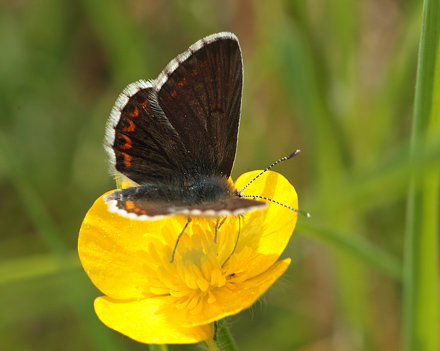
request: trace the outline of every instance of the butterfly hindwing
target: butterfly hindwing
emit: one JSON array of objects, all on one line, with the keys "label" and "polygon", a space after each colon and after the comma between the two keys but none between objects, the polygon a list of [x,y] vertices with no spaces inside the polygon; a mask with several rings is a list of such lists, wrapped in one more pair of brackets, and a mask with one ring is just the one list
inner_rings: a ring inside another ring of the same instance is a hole
[{"label": "butterfly hindwing", "polygon": [[166,118],[153,108],[152,99],[155,95],[154,88],[147,81],[139,81],[128,86],[120,96],[113,110],[107,126],[107,133],[105,145],[107,151],[110,156],[117,171],[121,173],[136,183],[162,181],[167,181],[177,176],[188,166],[185,162],[186,158],[186,151],[179,137]]},{"label": "butterfly hindwing", "polygon": [[215,217],[228,216],[237,216],[256,209],[262,209],[266,207],[267,203],[261,201],[245,198],[231,198],[220,201],[211,203],[197,204],[185,206],[170,205],[163,202],[145,201],[134,201],[129,199],[119,200],[114,199],[106,200],[109,205],[110,211],[126,217],[141,220],[155,220],[170,216],[178,215],[197,216],[211,216]]}]

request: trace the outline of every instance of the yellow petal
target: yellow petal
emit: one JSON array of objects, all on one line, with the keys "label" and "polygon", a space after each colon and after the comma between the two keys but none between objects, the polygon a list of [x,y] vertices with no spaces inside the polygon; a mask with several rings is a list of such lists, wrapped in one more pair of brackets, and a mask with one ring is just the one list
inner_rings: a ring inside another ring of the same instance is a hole
[{"label": "yellow petal", "polygon": [[[238,251],[244,246],[252,247],[254,251],[262,255],[251,259],[246,269],[251,277],[265,270],[276,262],[281,254],[284,250],[292,234],[296,224],[298,214],[294,211],[276,203],[269,202],[265,200],[260,200],[268,202],[268,208],[264,210],[250,212],[244,216],[242,221]],[[298,201],[296,192],[293,186],[281,175],[275,172],[267,171],[244,190],[243,194],[248,195],[257,195],[266,197],[298,210]],[[261,171],[253,171],[244,174],[239,177],[235,185],[238,189],[242,188],[252,180]]]},{"label": "yellow petal", "polygon": [[84,269],[97,288],[106,295],[118,299],[136,299],[145,297],[146,289],[142,286],[145,282],[145,273],[144,269],[145,259],[145,251],[141,251],[147,247],[152,240],[159,240],[165,224],[167,228],[172,228],[176,224],[175,233],[179,232],[185,223],[185,218],[177,217],[154,221],[143,221],[131,220],[114,213],[110,213],[102,195],[94,204],[88,212],[81,226],[78,242],[78,252]]},{"label": "yellow petal", "polygon": [[99,318],[105,325],[139,342],[151,344],[174,344],[195,343],[209,339],[214,334],[210,324],[201,325],[193,327],[184,327],[178,322],[181,318],[176,313],[171,316],[160,312],[162,309],[166,309],[172,298],[168,297],[159,297],[133,301],[120,301],[105,297],[100,297],[95,300],[95,310]]},{"label": "yellow petal", "polygon": [[249,307],[269,289],[269,288],[286,270],[290,263],[291,259],[286,259],[276,263],[263,273],[253,278],[241,283],[237,283],[234,289],[223,288],[212,292],[210,299],[216,301],[213,304],[205,303],[203,312],[195,315],[188,314],[182,325],[188,327],[207,324],[212,322],[237,313]]}]

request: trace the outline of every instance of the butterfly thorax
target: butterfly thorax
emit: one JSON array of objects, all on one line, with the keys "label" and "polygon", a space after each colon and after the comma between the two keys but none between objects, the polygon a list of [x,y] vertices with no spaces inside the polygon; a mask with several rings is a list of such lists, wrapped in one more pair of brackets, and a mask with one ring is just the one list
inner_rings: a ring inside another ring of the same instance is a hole
[{"label": "butterfly thorax", "polygon": [[185,193],[183,198],[189,200],[188,204],[203,203],[207,203],[219,201],[236,196],[237,192],[230,181],[223,177],[207,176],[200,175],[185,184],[183,188]]},{"label": "butterfly thorax", "polygon": [[178,206],[192,205],[197,204],[210,203],[225,200],[232,197],[237,197],[237,192],[230,181],[223,177],[219,177],[199,175],[193,177],[182,179],[176,179],[170,182],[164,182],[146,183],[116,191],[108,195],[108,200],[131,201],[143,201],[156,203],[171,204]]}]

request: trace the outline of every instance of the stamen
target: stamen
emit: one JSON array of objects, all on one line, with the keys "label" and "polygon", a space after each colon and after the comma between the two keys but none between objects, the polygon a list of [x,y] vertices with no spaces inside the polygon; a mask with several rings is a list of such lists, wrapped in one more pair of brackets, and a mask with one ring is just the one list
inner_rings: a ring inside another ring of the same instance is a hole
[{"label": "stamen", "polygon": [[213,267],[213,266],[211,263],[210,257],[209,259],[208,256],[203,256],[201,259],[200,268],[205,279],[209,280]]},{"label": "stamen", "polygon": [[199,302],[200,297],[199,296],[195,296],[197,297],[192,298],[189,303],[187,307],[191,310],[195,308]]},{"label": "stamen", "polygon": [[211,304],[215,302],[216,300],[215,296],[213,295],[211,291],[209,291],[208,294],[208,300],[207,300],[209,304]]},{"label": "stamen", "polygon": [[176,303],[175,306],[178,309],[183,309],[187,307],[189,305],[190,299],[186,298],[180,303]]},{"label": "stamen", "polygon": [[209,282],[202,278],[198,278],[200,279],[197,279],[197,284],[201,291],[206,292],[208,289],[210,285]]},{"label": "stamen", "polygon": [[[185,309],[193,315],[202,313],[209,304],[218,303],[218,297],[222,289],[234,290],[242,275],[236,276],[236,271],[240,266],[237,261],[242,262],[243,251],[248,257],[247,251],[252,249],[245,246],[238,251],[238,242],[242,240],[244,234],[241,231],[241,216],[237,227],[237,221],[226,222],[226,217],[222,217],[215,222],[204,221],[191,223],[197,230],[192,235],[188,235],[188,226],[192,218],[188,218],[176,240],[175,231],[171,230],[159,240],[152,240],[144,250],[140,250],[149,260],[153,258],[153,262],[144,268],[145,279],[148,283],[148,288],[144,290],[146,294],[161,296],[168,295],[174,298],[173,305],[180,310]],[[213,223],[217,231],[217,242],[213,243],[212,230]],[[171,261],[162,259],[171,256]],[[223,233],[218,232],[221,226]],[[179,245],[179,251],[177,255],[177,245]],[[227,265],[227,269],[222,267]]]},{"label": "stamen", "polygon": [[222,287],[223,286],[226,284],[226,279],[221,270],[217,268],[213,270],[211,276],[211,280],[210,282],[212,286]]},{"label": "stamen", "polygon": [[168,295],[170,294],[170,290],[165,288],[155,287],[150,287],[150,292],[156,295]]},{"label": "stamen", "polygon": [[202,312],[204,306],[203,299],[199,296],[196,301],[196,305],[192,308],[190,312],[192,315],[196,315]]}]

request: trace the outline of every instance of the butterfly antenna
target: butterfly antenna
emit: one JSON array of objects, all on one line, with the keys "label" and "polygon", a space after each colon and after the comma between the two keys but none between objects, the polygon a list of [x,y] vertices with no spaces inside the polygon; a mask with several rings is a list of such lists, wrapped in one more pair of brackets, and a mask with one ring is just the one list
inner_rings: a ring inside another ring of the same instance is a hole
[{"label": "butterfly antenna", "polygon": [[227,217],[228,216],[225,216],[220,223],[220,218],[217,219],[215,227],[215,230],[214,243],[217,243],[218,230],[222,225],[225,221]]},{"label": "butterfly antenna", "polygon": [[310,213],[297,209],[277,201],[263,196],[255,195],[240,195],[240,197],[251,198],[257,198],[262,199],[275,203],[284,207],[297,213],[305,216],[309,218],[311,218],[311,217]]},{"label": "butterfly antenna", "polygon": [[305,216],[309,218],[311,217],[310,213],[296,209],[292,207],[272,199],[263,196],[255,195],[245,195],[241,194],[243,190],[244,190],[258,178],[274,166],[281,162],[289,159],[295,156],[300,153],[300,150],[296,150],[295,152],[278,160],[272,164],[256,176],[239,191],[240,195],[240,197],[251,198],[256,198],[263,199],[282,206],[291,210],[297,213]]},{"label": "butterfly antenna", "polygon": [[296,151],[289,155],[282,158],[278,160],[268,167],[255,177],[246,185],[239,191],[240,193],[244,190],[258,178],[262,175],[267,171],[276,165],[281,162],[289,159],[295,156],[300,153],[300,150],[296,150]]}]

